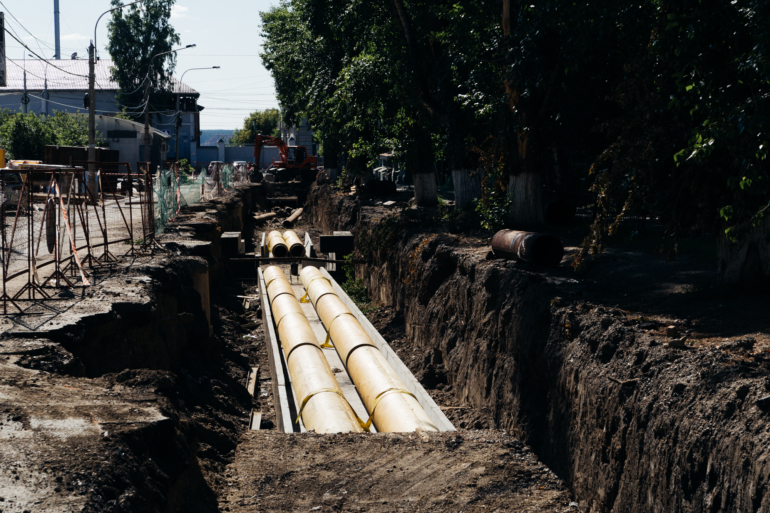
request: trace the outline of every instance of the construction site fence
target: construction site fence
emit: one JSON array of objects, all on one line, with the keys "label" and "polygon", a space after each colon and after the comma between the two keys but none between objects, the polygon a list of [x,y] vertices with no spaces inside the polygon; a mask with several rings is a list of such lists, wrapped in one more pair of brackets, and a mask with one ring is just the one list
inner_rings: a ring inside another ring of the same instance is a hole
[{"label": "construction site fence", "polygon": [[9,169],[0,169],[0,264],[2,268],[2,293],[0,303],[4,314],[25,312],[29,301],[57,299],[61,287],[89,286],[100,269],[115,265],[121,256],[142,254],[152,250],[155,236],[168,229],[169,223],[179,216],[182,207],[219,196],[249,180],[249,169],[223,165],[189,174],[175,169],[158,168],[152,173],[149,163],[110,163],[109,169],[87,171],[86,167]]},{"label": "construction site fence", "polygon": [[154,209],[155,233],[160,234],[167,230],[170,221],[174,220],[179,214],[184,206],[197,204],[201,201],[221,196],[227,191],[250,181],[250,169],[244,166],[234,166],[230,164],[213,166],[209,171],[204,166],[198,172],[188,173],[173,168],[169,169],[159,169],[154,180]]}]

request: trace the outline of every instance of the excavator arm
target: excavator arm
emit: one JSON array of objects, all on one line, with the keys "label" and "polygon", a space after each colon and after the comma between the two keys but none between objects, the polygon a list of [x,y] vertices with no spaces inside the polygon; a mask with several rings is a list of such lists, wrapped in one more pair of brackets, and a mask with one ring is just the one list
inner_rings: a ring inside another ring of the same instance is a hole
[{"label": "excavator arm", "polygon": [[254,150],[255,164],[259,165],[262,149],[264,146],[277,147],[281,155],[281,160],[285,162],[288,151],[288,148],[286,144],[282,139],[266,135],[258,134],[255,140]]}]

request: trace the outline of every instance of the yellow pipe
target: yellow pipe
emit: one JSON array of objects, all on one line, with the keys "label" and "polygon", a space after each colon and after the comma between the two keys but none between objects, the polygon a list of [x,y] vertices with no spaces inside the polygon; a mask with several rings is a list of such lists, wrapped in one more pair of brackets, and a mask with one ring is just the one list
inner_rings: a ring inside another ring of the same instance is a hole
[{"label": "yellow pipe", "polygon": [[300,278],[307,290],[309,297],[330,335],[331,339],[357,390],[378,432],[410,432],[420,428],[430,431],[438,431],[416,398],[407,391],[406,387],[355,317],[333,290],[330,282],[324,278],[318,269],[308,266],[301,271]]},{"label": "yellow pipe", "polygon": [[285,241],[289,248],[289,252],[291,256],[295,257],[299,257],[304,255],[305,250],[304,245],[298,236],[293,230],[288,230],[283,233],[283,237]]},{"label": "yellow pipe", "polygon": [[284,257],[288,255],[288,247],[285,240],[279,231],[270,231],[267,237],[267,243],[269,252],[272,252],[274,257]]},{"label": "yellow pipe", "polygon": [[277,329],[287,362],[293,387],[300,405],[300,414],[306,429],[321,433],[364,432],[357,417],[346,400],[323,353],[319,343],[283,271],[278,266],[269,266],[263,273],[271,306]]}]

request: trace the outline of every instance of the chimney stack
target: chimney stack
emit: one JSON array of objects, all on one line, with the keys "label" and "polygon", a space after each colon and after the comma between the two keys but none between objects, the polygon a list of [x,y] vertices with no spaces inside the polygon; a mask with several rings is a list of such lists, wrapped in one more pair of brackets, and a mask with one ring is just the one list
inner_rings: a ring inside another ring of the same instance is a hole
[{"label": "chimney stack", "polygon": [[60,38],[59,7],[59,0],[54,0],[54,14],[55,36],[55,52],[54,59],[61,59],[60,46]]}]

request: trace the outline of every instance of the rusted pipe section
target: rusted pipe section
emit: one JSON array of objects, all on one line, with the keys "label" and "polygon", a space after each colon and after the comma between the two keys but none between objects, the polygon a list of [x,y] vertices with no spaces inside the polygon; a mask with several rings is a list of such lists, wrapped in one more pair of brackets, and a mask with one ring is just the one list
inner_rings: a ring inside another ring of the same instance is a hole
[{"label": "rusted pipe section", "polygon": [[272,253],[276,257],[285,257],[289,255],[289,250],[285,240],[280,232],[274,230],[269,233],[267,237],[267,241],[268,251]]},{"label": "rusted pipe section", "polygon": [[289,248],[289,254],[293,257],[300,257],[304,255],[305,250],[304,245],[298,236],[293,230],[288,230],[283,233],[283,237],[285,241]]},{"label": "rusted pipe section", "polygon": [[300,209],[297,209],[287,218],[282,223],[285,228],[289,228],[292,227],[297,220],[302,214],[303,212],[303,208],[298,208]]},{"label": "rusted pipe section", "polygon": [[510,230],[506,229],[498,232],[492,238],[492,248],[495,256],[504,258],[533,263],[545,267],[554,267],[560,263],[564,253],[563,245],[557,237],[548,234]]}]

